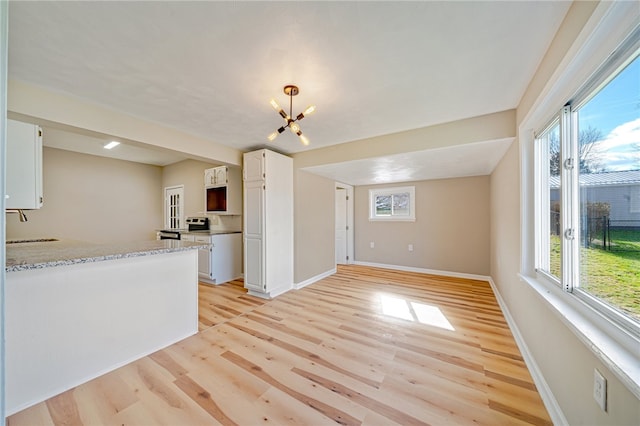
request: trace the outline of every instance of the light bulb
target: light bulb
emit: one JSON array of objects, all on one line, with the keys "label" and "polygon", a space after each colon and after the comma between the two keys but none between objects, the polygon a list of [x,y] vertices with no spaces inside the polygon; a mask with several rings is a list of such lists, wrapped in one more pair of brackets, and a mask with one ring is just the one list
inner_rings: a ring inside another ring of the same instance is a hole
[{"label": "light bulb", "polygon": [[278,131],[275,131],[269,135],[268,138],[269,141],[273,141],[278,135],[279,134]]},{"label": "light bulb", "polygon": [[306,110],[303,111],[303,114],[306,116],[312,114],[315,110],[316,109],[315,105],[309,105]]},{"label": "light bulb", "polygon": [[281,108],[278,104],[274,99],[271,99],[270,102],[271,106],[277,111],[279,112],[281,109]]},{"label": "light bulb", "polygon": [[292,122],[289,127],[290,127],[291,132],[296,133],[300,131],[300,127],[299,126],[296,122]]},{"label": "light bulb", "polygon": [[304,145],[309,145],[310,141],[309,140],[305,135],[301,134],[299,137],[301,141]]}]

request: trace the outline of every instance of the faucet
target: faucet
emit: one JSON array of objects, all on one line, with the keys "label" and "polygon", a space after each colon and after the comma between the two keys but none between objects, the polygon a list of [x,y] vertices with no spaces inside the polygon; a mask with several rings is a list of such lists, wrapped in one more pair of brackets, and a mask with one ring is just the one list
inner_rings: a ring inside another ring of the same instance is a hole
[{"label": "faucet", "polygon": [[23,210],[21,209],[8,209],[7,208],[6,213],[18,213],[20,222],[27,222],[28,220]]}]

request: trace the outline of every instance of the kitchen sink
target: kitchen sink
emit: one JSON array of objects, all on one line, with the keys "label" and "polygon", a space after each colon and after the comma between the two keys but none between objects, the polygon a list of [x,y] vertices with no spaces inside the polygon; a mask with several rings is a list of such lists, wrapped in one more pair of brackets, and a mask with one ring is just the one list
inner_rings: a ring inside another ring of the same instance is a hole
[{"label": "kitchen sink", "polygon": [[52,242],[59,241],[58,239],[52,238],[45,238],[41,239],[32,239],[18,240],[14,240],[6,241],[6,244],[12,244],[29,243]]}]

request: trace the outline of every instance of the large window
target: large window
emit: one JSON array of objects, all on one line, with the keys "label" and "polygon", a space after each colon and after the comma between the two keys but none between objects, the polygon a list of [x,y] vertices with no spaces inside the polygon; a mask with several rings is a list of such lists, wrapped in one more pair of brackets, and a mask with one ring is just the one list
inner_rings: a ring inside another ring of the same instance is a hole
[{"label": "large window", "polygon": [[637,204],[640,187],[640,50],[626,53],[615,69],[603,71],[558,112],[551,122],[536,135],[536,266],[538,271],[636,335],[640,335],[640,211]]}]

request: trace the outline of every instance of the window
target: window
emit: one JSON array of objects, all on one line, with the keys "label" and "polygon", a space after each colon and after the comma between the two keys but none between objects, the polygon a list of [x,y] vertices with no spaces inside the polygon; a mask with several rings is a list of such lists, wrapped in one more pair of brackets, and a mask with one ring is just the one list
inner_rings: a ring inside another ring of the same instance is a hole
[{"label": "window", "polygon": [[640,180],[640,49],[627,54],[615,71],[601,72],[596,83],[591,82],[568,103],[535,138],[536,225],[536,267],[539,272],[635,335],[640,337],[640,304],[638,300],[640,285],[640,213],[636,205]]},{"label": "window", "polygon": [[399,221],[415,221],[415,186],[408,186],[406,187],[395,187],[369,190],[369,199],[370,209],[369,220],[376,221],[376,220]]}]

